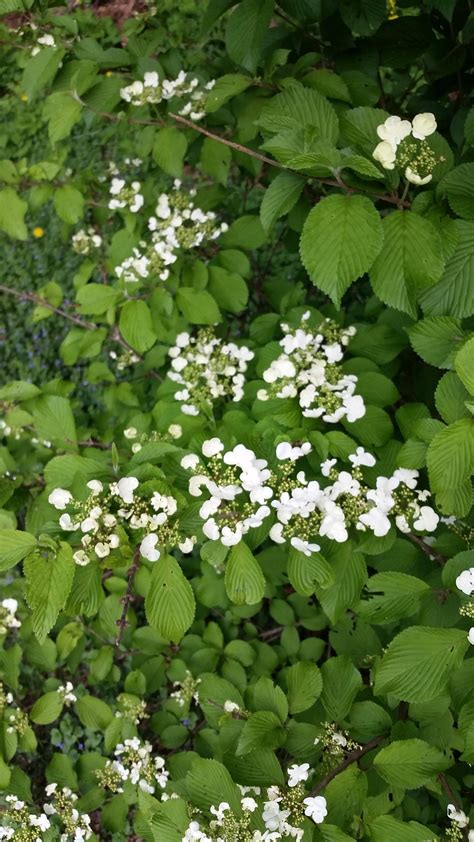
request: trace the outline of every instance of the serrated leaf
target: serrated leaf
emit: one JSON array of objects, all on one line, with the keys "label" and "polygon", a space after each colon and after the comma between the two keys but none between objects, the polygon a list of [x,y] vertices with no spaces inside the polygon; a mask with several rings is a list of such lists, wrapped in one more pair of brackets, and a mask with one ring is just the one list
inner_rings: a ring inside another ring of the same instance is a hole
[{"label": "serrated leaf", "polygon": [[[232,98],[247,89],[252,83],[252,78],[240,74],[227,74],[217,79],[216,84],[209,92],[206,99],[205,107],[206,113],[212,113],[216,111],[223,105]],[[228,3],[228,5],[233,5],[233,3]]]},{"label": "serrated leaf", "polygon": [[411,702],[421,702],[433,699],[445,692],[452,672],[461,665],[468,644],[466,632],[456,629],[420,627],[406,628],[393,639],[384,655],[376,666],[374,694],[379,695],[390,693],[399,699]]},{"label": "serrated leaf", "polygon": [[174,126],[168,126],[159,130],[156,135],[153,146],[153,158],[160,168],[166,173],[176,178],[180,178],[183,171],[183,164],[187,149],[187,141],[184,132]]},{"label": "serrated leaf", "polygon": [[[389,115],[386,111],[376,108],[371,108],[364,106],[349,110],[344,113],[341,118],[341,131],[347,143],[364,153],[367,157],[371,158],[373,151],[379,140],[376,129]],[[380,175],[383,176],[381,171]]]},{"label": "serrated leaf", "polygon": [[148,622],[154,628],[166,639],[178,643],[193,622],[195,611],[195,601],[192,588],[175,559],[168,555],[164,555],[153,566],[149,588],[145,601],[145,609]]},{"label": "serrated leaf", "polygon": [[215,179],[225,187],[227,185],[229,170],[232,159],[232,153],[229,147],[211,138],[205,137],[202,147],[200,158],[200,165],[203,172]]},{"label": "serrated leaf", "polygon": [[[470,477],[474,470],[474,419],[466,418],[458,421],[439,432],[432,441],[428,449],[427,462],[430,484],[434,493],[438,495],[446,495],[447,490],[454,493],[457,489],[470,484]],[[444,497],[444,504],[441,508],[445,514],[454,514],[461,517],[468,513],[471,505],[470,500],[463,495],[457,502],[454,496],[449,506],[449,498]]]},{"label": "serrated leaf", "polygon": [[280,132],[290,129],[313,129],[313,134],[316,139],[324,140],[334,145],[337,141],[339,129],[338,120],[335,110],[325,97],[315,91],[299,85],[293,85],[271,99],[263,108],[258,120],[258,125],[267,131]]},{"label": "serrated leaf", "polygon": [[89,728],[96,730],[104,731],[112,720],[114,715],[110,706],[102,700],[91,695],[87,694],[78,699],[75,705],[76,712],[82,724]]},{"label": "serrated leaf", "polygon": [[321,200],[312,210],[306,220],[301,237],[300,246],[301,259],[311,279],[316,286],[331,297],[332,301],[339,307],[341,298],[351,284],[369,270],[382,247],[383,239],[382,225],[379,215],[371,201],[367,197],[335,195]]},{"label": "serrated leaf", "polygon": [[378,817],[369,824],[371,842],[408,842],[438,842],[440,837],[434,833],[432,829],[422,825],[415,821],[403,822],[390,815],[384,815]]},{"label": "serrated leaf", "polygon": [[27,240],[27,229],[24,220],[25,214],[28,208],[27,204],[23,199],[19,197],[14,189],[8,187],[0,190],[0,230],[4,232],[10,237],[14,239]]},{"label": "serrated leaf", "polygon": [[152,319],[150,309],[145,301],[137,300],[133,300],[125,303],[120,312],[119,326],[120,332],[123,338],[133,349],[139,353],[143,353],[149,350],[155,343],[157,338],[153,328]]},{"label": "serrated leaf", "polygon": [[60,219],[69,224],[75,224],[83,217],[85,200],[83,195],[78,189],[71,185],[65,185],[55,190],[53,201],[56,212]]},{"label": "serrated leaf", "polygon": [[433,225],[429,221],[410,211],[395,211],[383,220],[383,246],[369,273],[372,286],[376,295],[386,304],[416,317],[416,306],[421,293],[440,279],[444,268],[444,262],[441,238]]},{"label": "serrated leaf", "polygon": [[419,609],[419,601],[422,595],[429,587],[426,583],[415,577],[407,574],[395,571],[387,571],[372,576],[368,581],[365,589],[368,597],[360,602],[356,609],[357,615],[367,622],[377,624],[386,624],[414,614]]},{"label": "serrated leaf", "polygon": [[474,395],[474,337],[472,337],[463,345],[456,355],[454,363],[455,370],[463,384],[471,395]]},{"label": "serrated leaf", "polygon": [[255,750],[269,750],[277,748],[284,742],[285,732],[278,717],[272,711],[258,711],[251,714],[245,723],[239,739],[236,751],[237,755],[241,756]]},{"label": "serrated leaf", "polygon": [[237,786],[233,782],[227,769],[219,762],[211,759],[197,758],[194,762],[191,769],[186,776],[186,787],[190,802],[199,808],[207,810],[212,806],[218,804],[222,801],[226,801],[237,815],[241,815],[240,792]]},{"label": "serrated leaf", "polygon": [[438,186],[438,193],[441,195],[446,195],[451,208],[457,215],[469,220],[474,219],[474,163],[461,164],[450,171],[440,182]]},{"label": "serrated leaf", "polygon": [[12,529],[2,529],[0,532],[0,571],[8,570],[24,558],[27,554],[33,550],[37,543],[36,537],[27,532],[19,531]]},{"label": "serrated leaf", "polygon": [[435,392],[435,401],[436,407],[443,420],[447,424],[452,424],[464,417],[469,417],[470,415],[465,403],[469,398],[469,394],[461,382],[458,376],[453,372],[447,372],[439,382]]},{"label": "serrated leaf", "polygon": [[206,290],[197,290],[190,288],[181,288],[177,290],[176,298],[176,302],[179,309],[190,324],[209,325],[219,323],[222,319],[219,309],[215,300]]},{"label": "serrated leaf", "polygon": [[347,656],[342,655],[331,658],[322,665],[321,672],[323,683],[323,689],[320,701],[325,711],[327,718],[331,721],[342,722],[349,713],[355,698],[362,686],[362,678],[359,672]]},{"label": "serrated leaf", "polygon": [[445,315],[462,318],[474,314],[474,286],[472,279],[474,272],[474,223],[457,220],[453,222],[457,233],[457,242],[454,252],[447,261],[443,276],[439,282],[424,293],[420,302],[424,313],[431,315]]},{"label": "serrated leaf", "polygon": [[334,583],[334,577],[331,566],[320,553],[312,553],[310,557],[291,548],[289,553],[288,564],[288,577],[292,585],[298,593],[305,596],[309,596],[313,594],[318,586],[325,588]]},{"label": "serrated leaf", "polygon": [[420,739],[408,739],[394,742],[380,750],[374,760],[374,766],[382,777],[392,786],[407,789],[416,789],[430,782],[436,775],[445,770],[452,764],[445,755],[432,745]]},{"label": "serrated leaf", "polygon": [[52,47],[43,47],[37,54],[29,59],[25,66],[22,79],[22,87],[29,99],[31,99],[48,84],[52,81],[60,65],[65,53],[65,49],[59,49]]},{"label": "serrated leaf", "polygon": [[323,687],[323,682],[321,673],[317,666],[311,662],[302,660],[290,667],[286,673],[286,680],[288,688],[288,700],[289,710],[291,714],[301,713],[311,707],[321,694]]},{"label": "serrated leaf", "polygon": [[63,695],[55,691],[51,691],[39,697],[34,704],[29,714],[30,718],[35,724],[42,725],[48,725],[55,721],[59,716],[63,709]]},{"label": "serrated leaf", "polygon": [[30,554],[24,561],[24,570],[26,581],[26,599],[32,611],[32,621],[34,633],[41,644],[54,625],[69,596],[74,576],[75,568],[71,547],[62,541],[60,547],[55,558],[51,558],[39,552]]},{"label": "serrated leaf", "polygon": [[228,19],[225,37],[227,51],[231,59],[237,64],[245,68],[251,73],[255,73],[260,57],[262,45],[269,26],[274,6],[274,0],[242,0]]},{"label": "serrated leaf", "polygon": [[284,172],[277,175],[265,192],[260,209],[260,218],[264,229],[268,231],[276,220],[288,213],[296,203],[303,189],[306,180],[303,177],[291,172]]},{"label": "serrated leaf", "polygon": [[429,317],[418,322],[407,330],[412,347],[425,362],[440,368],[451,368],[452,360],[459,343],[463,341],[464,333],[459,320],[444,316]]},{"label": "serrated leaf", "polygon": [[237,605],[255,605],[262,599],[265,589],[265,578],[259,564],[246,544],[242,541],[232,548],[226,563],[225,580],[226,591],[230,599]]},{"label": "serrated leaf", "polygon": [[44,395],[33,402],[31,409],[37,434],[42,439],[60,443],[65,449],[75,449],[77,438],[75,423],[70,401],[66,398],[58,395]]},{"label": "serrated leaf", "polygon": [[68,137],[73,127],[79,120],[81,116],[82,107],[80,102],[75,99],[69,92],[55,92],[47,98],[44,106],[43,113],[48,121],[48,132],[51,143],[54,144],[58,141]]}]

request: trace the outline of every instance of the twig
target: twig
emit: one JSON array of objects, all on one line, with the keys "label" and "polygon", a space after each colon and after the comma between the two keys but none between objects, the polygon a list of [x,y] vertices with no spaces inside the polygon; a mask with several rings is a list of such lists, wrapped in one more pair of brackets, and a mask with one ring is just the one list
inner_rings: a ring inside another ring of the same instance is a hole
[{"label": "twig", "polygon": [[384,734],[375,737],[367,743],[359,748],[349,752],[345,759],[336,767],[327,773],[325,777],[310,791],[310,796],[313,797],[321,793],[332,780],[354,762],[356,762],[367,753],[371,751],[375,748],[388,736]]},{"label": "twig", "polygon": [[96,325],[71,314],[64,310],[53,306],[47,301],[34,293],[15,290],[0,283],[0,291],[24,301],[29,301],[45,308],[83,328],[90,330],[96,330]]},{"label": "twig", "polygon": [[421,538],[418,536],[410,533],[406,536],[424,552],[430,559],[434,559],[439,565],[444,565],[447,560],[445,556],[434,549]]},{"label": "twig", "polygon": [[134,598],[133,595],[133,591],[134,579],[140,565],[140,550],[138,546],[134,553],[132,563],[128,571],[128,581],[126,593],[121,599],[122,605],[122,611],[120,619],[115,622],[118,627],[118,631],[115,641],[115,646],[119,647],[122,641],[123,635],[128,624],[127,621],[127,613],[130,605]]},{"label": "twig", "polygon": [[[443,773],[438,773],[437,778],[443,789],[450,801],[455,807],[457,811],[462,811],[462,806],[454,794],[452,789]],[[462,832],[462,837],[465,841],[469,839],[469,827],[461,828]]]}]

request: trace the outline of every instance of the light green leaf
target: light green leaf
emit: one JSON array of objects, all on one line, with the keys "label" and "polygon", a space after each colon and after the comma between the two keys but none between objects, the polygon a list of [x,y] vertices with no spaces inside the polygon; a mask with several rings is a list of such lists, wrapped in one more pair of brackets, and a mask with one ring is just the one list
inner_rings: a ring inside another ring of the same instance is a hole
[{"label": "light green leaf", "polygon": [[447,424],[452,424],[464,417],[469,417],[470,415],[465,403],[469,398],[469,394],[461,382],[458,376],[453,372],[447,372],[440,380],[436,389],[435,396],[436,407],[443,420]]},{"label": "light green leaf", "polygon": [[279,719],[281,723],[285,722],[288,716],[288,703],[285,695],[280,687],[274,684],[272,680],[266,676],[261,676],[255,684],[253,695],[253,706],[258,710],[271,710]]},{"label": "light green leaf", "polygon": [[445,755],[432,745],[420,739],[408,739],[394,742],[380,750],[374,760],[374,765],[378,772],[391,786],[406,789],[416,789],[430,782],[438,774],[448,768],[452,764]]},{"label": "light green leaf", "polygon": [[367,599],[362,600],[356,608],[357,615],[367,622],[375,624],[384,624],[391,623],[402,618],[411,616],[418,610],[420,598],[430,588],[427,584],[416,577],[395,571],[388,571],[376,574],[369,579],[366,585]]},{"label": "light green leaf", "polygon": [[255,750],[271,750],[276,748],[283,744],[285,736],[285,732],[278,717],[270,711],[265,711],[261,710],[251,714],[245,723],[238,742],[236,753],[239,757]]},{"label": "light green leaf", "polygon": [[219,323],[222,319],[219,309],[213,297],[205,290],[199,290],[184,287],[179,289],[176,294],[176,303],[180,311],[190,324],[196,324],[211,325]]},{"label": "light green leaf", "polygon": [[197,758],[193,763],[191,770],[186,774],[186,788],[191,803],[200,808],[206,810],[224,800],[229,804],[236,815],[241,815],[240,792],[237,786],[233,782],[227,769],[219,762],[211,759]]},{"label": "light green leaf", "polygon": [[339,128],[337,114],[327,99],[316,91],[294,84],[281,93],[273,97],[263,108],[258,120],[258,125],[265,130],[273,132],[280,132],[290,128],[298,130],[309,128],[315,130],[315,137],[333,144],[337,143]]},{"label": "light green leaf", "polygon": [[10,237],[14,239],[27,240],[27,229],[24,221],[24,217],[28,207],[27,203],[17,195],[16,191],[12,188],[8,187],[0,190],[0,230],[4,232]]},{"label": "light green leaf", "polygon": [[59,550],[54,558],[40,552],[29,554],[24,563],[24,570],[26,581],[26,600],[32,612],[32,623],[34,632],[40,643],[44,642],[48,633],[53,627],[61,610],[65,605],[70,592],[74,576],[75,568],[71,547],[66,542],[61,542]]},{"label": "light green leaf", "polygon": [[207,137],[204,140],[200,157],[200,165],[203,172],[216,180],[225,187],[227,185],[229,170],[232,158],[231,149],[224,144]]},{"label": "light green leaf", "polygon": [[274,6],[274,0],[242,0],[228,19],[225,37],[227,51],[231,59],[237,64],[245,68],[251,73],[255,73],[260,57],[262,45],[269,26]]},{"label": "light green leaf", "polygon": [[474,272],[474,223],[456,220],[457,242],[454,252],[447,261],[443,276],[437,284],[426,291],[421,298],[421,306],[425,313],[431,315],[445,315],[462,318],[474,314],[474,286],[472,279]]},{"label": "light green leaf", "polygon": [[[431,488],[438,498],[438,502],[444,514],[454,514],[461,517],[468,513],[471,505],[470,494],[466,499],[464,495],[461,500],[456,500],[455,493],[458,489],[470,487],[470,477],[474,470],[474,421],[470,418],[463,418],[439,432],[432,440],[428,450],[427,463]],[[451,492],[452,499],[446,492]]]},{"label": "light green leaf", "polygon": [[284,172],[277,175],[265,192],[260,209],[260,218],[262,225],[267,232],[277,219],[288,213],[296,203],[303,189],[305,182],[303,177],[290,172]]},{"label": "light green leaf", "polygon": [[285,676],[288,688],[288,698],[289,710],[291,714],[301,713],[311,707],[320,696],[323,688],[323,682],[321,672],[315,664],[309,661],[302,660],[290,667],[287,671]]},{"label": "light green leaf", "polygon": [[363,554],[355,550],[350,541],[337,546],[337,552],[332,553],[329,559],[333,578],[333,583],[317,590],[318,598],[325,613],[334,624],[339,619],[347,609],[355,606],[359,600],[361,590],[367,578],[367,571]]},{"label": "light green leaf", "polygon": [[164,555],[153,566],[149,589],[145,601],[145,609],[148,622],[154,628],[166,639],[178,643],[193,622],[195,611],[195,602],[192,588],[175,559],[168,555]]},{"label": "light green leaf", "polygon": [[84,197],[80,191],[71,185],[66,185],[56,189],[54,195],[53,201],[56,212],[60,219],[69,224],[74,224],[82,218],[84,213]]},{"label": "light green leaf", "polygon": [[8,570],[24,558],[29,552],[33,550],[37,542],[35,537],[29,533],[12,529],[2,529],[0,532],[0,571]]},{"label": "light green leaf", "polygon": [[206,99],[205,109],[207,113],[212,113],[218,110],[223,105],[231,99],[248,88],[252,83],[252,78],[239,74],[227,74],[217,79],[216,83],[213,88],[209,92]]},{"label": "light green leaf", "polygon": [[232,272],[220,267],[211,265],[209,268],[209,279],[208,290],[219,306],[224,310],[233,313],[239,313],[244,310],[248,302],[249,290],[246,282],[239,274]]},{"label": "light green leaf", "polygon": [[153,158],[160,168],[167,174],[177,178],[181,177],[183,170],[183,164],[187,149],[187,141],[184,132],[174,126],[168,126],[159,130],[156,135],[153,146]]},{"label": "light green leaf", "polygon": [[436,842],[441,838],[434,833],[432,829],[422,825],[415,821],[405,822],[400,821],[390,815],[384,815],[379,817],[369,824],[371,842],[429,842]]},{"label": "light green leaf", "polygon": [[82,107],[80,103],[68,92],[55,92],[48,97],[45,102],[43,113],[48,121],[48,132],[51,143],[54,144],[58,141],[68,137],[73,127],[80,120]]},{"label": "light green leaf", "polygon": [[312,553],[309,557],[291,547],[289,552],[288,565],[288,577],[292,585],[299,594],[306,596],[314,594],[317,586],[325,588],[332,584],[334,580],[333,574],[331,566],[320,553]]},{"label": "light green leaf", "polygon": [[311,279],[316,286],[331,297],[332,301],[339,307],[342,296],[353,282],[369,270],[382,247],[383,239],[382,225],[379,215],[371,201],[367,197],[335,195],[323,199],[312,209],[307,218],[303,230],[300,243],[301,258]]},{"label": "light green leaf", "polygon": [[60,443],[62,447],[75,449],[77,439],[75,423],[70,401],[66,398],[56,395],[44,395],[34,401],[31,405],[31,409],[37,434],[42,439]]},{"label": "light green leaf", "polygon": [[152,320],[150,309],[145,301],[139,300],[127,301],[122,308],[120,313],[119,326],[120,332],[124,340],[136,351],[141,354],[149,350],[155,343],[157,338],[153,329]]},{"label": "light green leaf", "polygon": [[266,241],[266,234],[262,227],[260,220],[257,216],[249,214],[238,218],[231,224],[227,232],[221,235],[218,243],[226,248],[242,248],[246,250],[258,248]]},{"label": "light green leaf", "polygon": [[446,195],[451,208],[457,215],[469,220],[474,220],[474,163],[464,163],[454,168],[440,181],[437,191],[439,195]]},{"label": "light green leaf", "polygon": [[241,605],[245,604],[255,605],[263,598],[265,587],[265,578],[258,563],[245,543],[241,541],[231,549],[226,565],[225,578],[225,586],[230,599],[236,604]]},{"label": "light green leaf", "polygon": [[58,49],[46,46],[41,48],[39,52],[28,60],[25,66],[21,85],[29,99],[33,99],[36,95],[41,90],[52,81],[60,65],[65,53],[64,49]]},{"label": "light green leaf", "polygon": [[413,348],[426,363],[441,368],[452,368],[452,359],[460,342],[464,340],[464,333],[459,320],[448,317],[439,316],[437,317],[429,317],[419,321],[407,330]]},{"label": "light green leaf", "polygon": [[456,355],[454,365],[456,371],[460,379],[471,395],[474,395],[474,337],[471,337],[461,348]]},{"label": "light green leaf", "polygon": [[343,655],[328,659],[322,666],[321,671],[323,682],[323,689],[321,697],[321,701],[327,716],[330,721],[342,722],[349,713],[355,698],[362,686],[362,677],[349,658]]},{"label": "light green leaf", "polygon": [[94,283],[89,283],[82,287],[77,294],[77,301],[80,305],[79,313],[90,315],[99,315],[106,312],[109,308],[114,306],[121,294],[112,287],[104,284]]},{"label": "light green leaf", "polygon": [[75,709],[78,716],[83,725],[94,730],[98,730],[104,732],[107,727],[113,719],[113,712],[110,706],[102,700],[91,695],[84,695],[75,703]]},{"label": "light green leaf", "polygon": [[416,306],[421,293],[440,279],[444,268],[442,241],[433,224],[415,213],[408,211],[395,211],[383,220],[383,232],[384,240],[383,247],[370,271],[370,280],[375,293],[381,301],[416,318]]},{"label": "light green leaf", "polygon": [[321,94],[326,97],[335,99],[350,103],[351,99],[347,86],[343,79],[339,75],[328,69],[317,69],[312,71],[303,78],[303,83],[307,86],[316,90]]},{"label": "light green leaf", "polygon": [[39,697],[34,704],[29,714],[30,718],[35,724],[42,725],[48,725],[55,721],[59,716],[63,709],[63,695],[55,691],[51,691]]},{"label": "light green leaf", "polygon": [[430,701],[446,691],[449,679],[453,671],[461,665],[468,644],[466,632],[456,629],[420,627],[406,628],[393,639],[384,655],[376,666],[375,677],[375,695],[381,695],[389,693],[400,699],[410,702]]}]

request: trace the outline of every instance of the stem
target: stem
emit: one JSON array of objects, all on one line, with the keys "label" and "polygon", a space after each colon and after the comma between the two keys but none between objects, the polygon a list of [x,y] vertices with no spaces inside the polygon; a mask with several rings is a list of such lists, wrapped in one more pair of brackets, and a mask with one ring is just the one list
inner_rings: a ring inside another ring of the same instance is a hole
[{"label": "stem", "polygon": [[440,565],[444,565],[447,560],[445,556],[438,552],[434,549],[421,538],[411,533],[406,536],[421,549],[424,554],[433,559]]},{"label": "stem", "polygon": [[128,571],[128,581],[126,593],[121,599],[122,605],[122,611],[120,619],[116,621],[118,628],[117,635],[115,641],[115,646],[119,647],[122,641],[123,635],[128,624],[127,621],[127,615],[130,604],[134,601],[133,590],[134,579],[140,565],[140,548],[137,547],[134,553],[132,563]]},{"label": "stem", "polygon": [[349,752],[345,759],[339,765],[329,772],[326,775],[310,792],[310,798],[320,794],[333,779],[353,763],[358,761],[367,753],[371,751],[375,748],[388,736],[384,734],[375,737],[367,743],[359,748]]},{"label": "stem", "polygon": [[[454,794],[452,789],[443,773],[438,773],[437,778],[443,789],[450,801],[455,807],[457,811],[462,811],[462,806]],[[462,828],[462,838],[465,840],[469,840],[469,826]]]},{"label": "stem", "polygon": [[41,306],[83,328],[90,330],[96,330],[96,325],[71,314],[60,308],[55,307],[44,299],[34,293],[17,291],[2,284],[0,284],[0,291],[24,301],[29,301]]}]

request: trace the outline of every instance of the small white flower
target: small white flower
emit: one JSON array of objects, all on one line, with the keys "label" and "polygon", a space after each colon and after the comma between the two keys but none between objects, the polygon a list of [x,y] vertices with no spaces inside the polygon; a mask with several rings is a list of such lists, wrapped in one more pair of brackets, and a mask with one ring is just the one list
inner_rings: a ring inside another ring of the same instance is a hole
[{"label": "small white flower", "polygon": [[142,556],[148,560],[153,562],[157,561],[160,557],[160,551],[155,548],[158,543],[158,537],[155,533],[151,533],[142,540],[140,547],[140,552]]},{"label": "small white flower", "polygon": [[392,170],[395,168],[396,156],[396,151],[392,145],[392,144],[387,141],[381,141],[375,148],[371,156],[382,165],[386,170]]},{"label": "small white flower", "polygon": [[469,820],[464,811],[458,810],[454,804],[448,804],[447,809],[447,815],[450,820],[457,823],[461,829],[462,828],[467,827],[469,823]]},{"label": "small white flower", "polygon": [[185,469],[195,469],[199,463],[199,457],[195,454],[186,454],[181,460],[180,465]]},{"label": "small white flower", "polygon": [[136,437],[138,433],[137,429],[134,427],[129,427],[124,430],[124,437],[128,439],[132,439]]},{"label": "small white flower", "polygon": [[405,176],[406,180],[418,186],[422,186],[428,183],[432,180],[432,174],[429,174],[424,177],[419,176],[410,166],[407,166],[405,170]]},{"label": "small white flower", "polygon": [[462,572],[456,579],[456,585],[458,589],[468,596],[471,596],[474,591],[474,567],[469,569]]},{"label": "small white flower", "polygon": [[207,457],[211,457],[215,456],[219,453],[224,450],[224,445],[220,439],[216,437],[205,441],[202,446],[202,451],[203,455]]},{"label": "small white flower", "polygon": [[226,700],[224,703],[224,708],[225,712],[229,713],[233,713],[239,711],[240,709],[239,705],[236,703],[230,700]]},{"label": "small white flower", "polygon": [[412,122],[412,134],[416,139],[423,140],[435,132],[437,128],[437,123],[434,114],[426,111],[425,113],[421,113],[415,116]]},{"label": "small white flower", "polygon": [[303,804],[306,806],[305,815],[310,817],[316,824],[322,823],[327,814],[327,803],[325,798],[321,796],[317,796],[315,797],[308,797],[303,800]]},{"label": "small white flower", "polygon": [[97,495],[103,492],[103,483],[98,480],[90,480],[87,484],[87,488],[89,488],[92,493],[92,494]]},{"label": "small white flower", "polygon": [[294,764],[288,768],[288,783],[289,787],[294,787],[301,782],[306,781],[308,778],[310,770],[310,765],[307,763],[305,763],[300,765]]},{"label": "small white flower", "polygon": [[49,494],[48,498],[48,502],[52,505],[59,510],[64,510],[73,498],[71,493],[67,490],[60,488],[56,488]]}]

